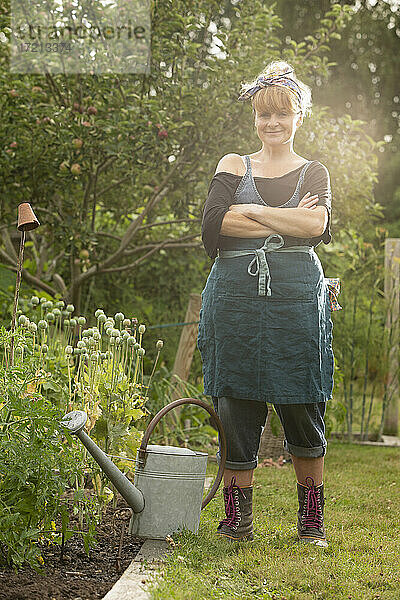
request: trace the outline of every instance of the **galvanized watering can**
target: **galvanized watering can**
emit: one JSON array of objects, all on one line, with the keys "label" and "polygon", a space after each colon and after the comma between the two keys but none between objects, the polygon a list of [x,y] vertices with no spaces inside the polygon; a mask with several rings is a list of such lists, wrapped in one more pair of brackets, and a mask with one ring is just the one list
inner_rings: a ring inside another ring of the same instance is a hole
[{"label": "galvanized watering can", "polygon": [[[77,436],[133,510],[133,515],[130,522],[129,533],[140,537],[164,540],[167,535],[185,528],[195,533],[198,531],[201,510],[208,504],[215,494],[222,479],[226,458],[226,440],[221,421],[211,406],[197,399],[183,398],[170,403],[160,410],[150,422],[143,436],[141,445],[137,452],[134,486],[109,458],[93,441],[83,429],[88,415],[83,411],[73,411],[64,416],[61,422],[62,426]],[[165,414],[176,407],[187,403],[199,405],[210,413],[213,426],[218,430],[221,449],[221,459],[217,476],[207,496],[202,501],[208,454],[172,446],[148,445],[149,438],[155,427]]]}]

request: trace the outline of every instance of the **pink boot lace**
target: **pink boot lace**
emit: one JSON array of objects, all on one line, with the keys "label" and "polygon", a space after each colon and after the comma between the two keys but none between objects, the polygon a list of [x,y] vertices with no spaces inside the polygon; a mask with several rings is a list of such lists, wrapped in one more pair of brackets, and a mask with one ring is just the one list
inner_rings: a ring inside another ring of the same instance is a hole
[{"label": "pink boot lace", "polygon": [[235,502],[234,486],[240,491],[242,495],[246,498],[246,497],[242,490],[239,486],[236,486],[236,477],[233,475],[230,485],[226,488],[223,489],[223,494],[226,502],[225,507],[227,517],[220,522],[219,526],[225,525],[232,526],[236,525],[237,516],[237,506]]},{"label": "pink boot lace", "polygon": [[[313,478],[308,476],[305,481],[308,487],[307,496],[307,502],[305,506],[305,510],[302,516],[302,522],[305,527],[310,528],[320,528],[323,522],[319,495],[319,491],[316,490]],[[310,485],[307,480],[312,480]]]}]

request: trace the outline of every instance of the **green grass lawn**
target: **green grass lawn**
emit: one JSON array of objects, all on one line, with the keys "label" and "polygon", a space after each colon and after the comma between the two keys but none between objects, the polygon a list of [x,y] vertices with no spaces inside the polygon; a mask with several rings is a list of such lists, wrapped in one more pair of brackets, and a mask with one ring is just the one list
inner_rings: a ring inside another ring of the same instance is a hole
[{"label": "green grass lawn", "polygon": [[[325,522],[330,546],[325,550],[301,544],[295,540],[297,503],[295,475],[291,464],[282,468],[260,467],[255,471],[254,510],[255,540],[232,545],[215,537],[215,529],[224,515],[221,484],[216,496],[202,512],[200,528],[197,536],[189,532],[173,535],[176,546],[163,567],[162,576],[152,593],[152,600],[272,599],[280,600],[400,600],[400,449],[351,445],[330,442],[326,459],[325,492]],[[210,473],[216,473],[215,463],[209,466]]]}]

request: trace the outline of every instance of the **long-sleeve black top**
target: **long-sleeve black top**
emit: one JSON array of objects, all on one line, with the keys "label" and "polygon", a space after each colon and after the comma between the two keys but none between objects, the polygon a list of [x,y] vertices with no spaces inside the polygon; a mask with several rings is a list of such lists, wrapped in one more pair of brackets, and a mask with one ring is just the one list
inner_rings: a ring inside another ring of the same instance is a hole
[{"label": "long-sleeve black top", "polygon": [[[210,258],[215,258],[222,238],[229,238],[220,234],[221,225],[224,217],[230,205],[234,203],[234,194],[241,180],[242,176],[222,171],[213,176],[209,187],[208,194],[204,207],[202,223],[202,238],[205,249]],[[328,221],[325,231],[321,236],[309,238],[300,238],[281,234],[286,246],[299,245],[317,246],[322,240],[326,244],[330,243],[332,238],[330,226],[331,222],[331,203],[332,197],[329,173],[326,167],[318,161],[314,161],[306,171],[303,183],[300,189],[300,199],[309,191],[311,195],[318,194],[319,199],[316,206],[326,206],[328,210]],[[258,191],[264,201],[270,206],[278,207],[286,202],[294,193],[302,166],[279,177],[268,178],[255,176],[254,180]]]}]

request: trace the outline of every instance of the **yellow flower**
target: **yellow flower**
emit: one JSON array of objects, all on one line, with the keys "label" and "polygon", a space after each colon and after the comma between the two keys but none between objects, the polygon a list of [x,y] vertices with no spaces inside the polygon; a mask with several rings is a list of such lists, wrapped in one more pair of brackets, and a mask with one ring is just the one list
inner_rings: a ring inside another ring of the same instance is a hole
[{"label": "yellow flower", "polygon": [[55,532],[56,528],[56,525],[54,521],[51,521],[51,527]]},{"label": "yellow flower", "polygon": [[44,560],[42,556],[40,555],[38,556],[37,557],[38,562],[42,565],[44,564]]}]

